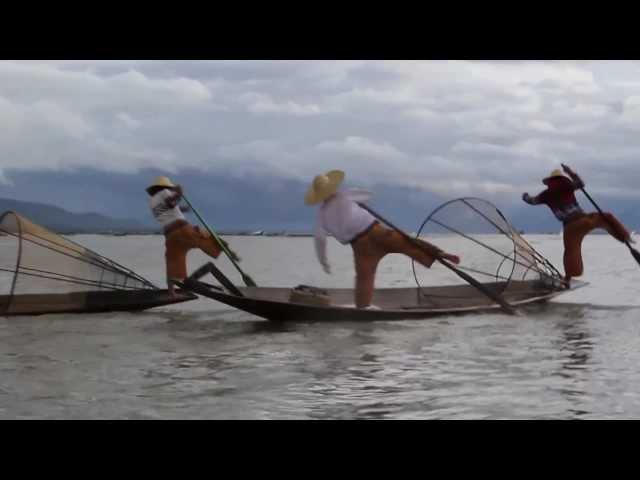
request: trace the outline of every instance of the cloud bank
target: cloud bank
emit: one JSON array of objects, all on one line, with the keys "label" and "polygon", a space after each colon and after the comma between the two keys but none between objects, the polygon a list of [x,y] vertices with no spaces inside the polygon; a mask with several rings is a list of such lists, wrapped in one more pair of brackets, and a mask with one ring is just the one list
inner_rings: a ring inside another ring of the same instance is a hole
[{"label": "cloud bank", "polygon": [[564,161],[582,173],[593,192],[635,196],[640,178],[640,65],[634,61],[598,62],[350,61],[75,61],[67,62],[1,61],[0,66],[0,182],[11,182],[9,171],[72,171],[90,167],[118,173],[134,173],[150,168],[172,173],[187,169],[234,178],[248,175],[306,182],[323,169],[344,168],[352,184],[403,186],[440,194],[493,196],[541,190],[540,178]]}]

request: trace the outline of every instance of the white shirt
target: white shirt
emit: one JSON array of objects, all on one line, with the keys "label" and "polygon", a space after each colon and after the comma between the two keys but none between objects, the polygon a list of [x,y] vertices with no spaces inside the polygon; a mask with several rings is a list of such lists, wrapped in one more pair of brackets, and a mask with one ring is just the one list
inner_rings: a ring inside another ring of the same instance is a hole
[{"label": "white shirt", "polygon": [[169,189],[163,189],[150,198],[149,204],[154,217],[160,224],[164,227],[178,220],[184,220],[185,218],[177,204],[173,207],[169,207],[166,202],[173,194]]},{"label": "white shirt", "polygon": [[315,229],[315,245],[318,258],[321,264],[328,265],[326,254],[326,235],[330,232],[341,244],[348,244],[359,234],[368,228],[376,220],[371,214],[357,205],[356,202],[363,202],[371,198],[371,192],[364,190],[353,189],[345,191],[340,191],[322,203],[319,209]]}]

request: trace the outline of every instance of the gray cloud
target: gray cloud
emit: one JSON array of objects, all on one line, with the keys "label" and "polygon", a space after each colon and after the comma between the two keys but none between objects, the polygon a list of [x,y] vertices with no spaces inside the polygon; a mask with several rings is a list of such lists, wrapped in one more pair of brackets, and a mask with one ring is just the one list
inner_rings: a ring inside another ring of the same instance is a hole
[{"label": "gray cloud", "polygon": [[584,175],[593,191],[635,196],[640,175],[637,159],[640,155],[640,68],[637,62],[519,62],[415,61],[149,61],[0,62],[0,182],[8,182],[2,171],[72,170],[87,167],[126,173],[151,168],[174,172],[187,168],[237,177],[265,173],[284,179],[305,180],[327,168],[344,168],[354,183],[405,186],[443,194],[476,194],[487,196],[539,190],[541,177],[561,162],[569,163]]}]

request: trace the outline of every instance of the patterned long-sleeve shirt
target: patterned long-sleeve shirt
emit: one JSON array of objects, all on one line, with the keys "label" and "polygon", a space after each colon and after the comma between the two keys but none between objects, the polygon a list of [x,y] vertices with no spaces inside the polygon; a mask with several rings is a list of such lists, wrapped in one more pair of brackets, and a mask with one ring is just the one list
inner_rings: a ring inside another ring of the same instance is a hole
[{"label": "patterned long-sleeve shirt", "polygon": [[548,188],[533,198],[525,194],[522,199],[527,203],[533,205],[545,204],[549,207],[557,219],[564,224],[578,214],[584,212],[578,203],[573,191],[584,187],[583,181],[575,174],[572,180],[566,177],[559,177],[550,181]]},{"label": "patterned long-sleeve shirt", "polygon": [[164,227],[165,227],[178,220],[184,220],[185,218],[178,205],[180,197],[179,195],[166,189],[163,189],[150,198],[149,203],[150,208],[155,219]]}]

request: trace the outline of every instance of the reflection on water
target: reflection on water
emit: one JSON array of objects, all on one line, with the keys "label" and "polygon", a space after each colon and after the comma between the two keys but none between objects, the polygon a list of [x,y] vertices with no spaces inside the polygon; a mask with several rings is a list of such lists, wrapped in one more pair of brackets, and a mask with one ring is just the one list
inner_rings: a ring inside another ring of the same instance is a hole
[{"label": "reflection on water", "polygon": [[559,389],[571,406],[566,411],[575,418],[579,418],[591,413],[582,407],[587,393],[583,388],[583,384],[588,381],[590,372],[588,368],[594,346],[587,326],[583,319],[584,311],[576,312],[575,319],[560,323],[558,326],[562,335],[561,351],[566,355],[557,374],[566,380],[565,385]]},{"label": "reflection on water", "polygon": [[[445,321],[420,321],[361,323],[268,323],[226,312],[216,318],[206,313],[148,313],[131,317],[105,316],[69,322],[63,318],[0,325],[3,364],[0,391],[2,402],[1,418],[263,418],[360,419],[406,418],[595,418],[607,411],[607,399],[615,398],[607,381],[616,380],[616,366],[598,361],[595,351],[607,347],[606,332],[592,326],[589,307],[558,305],[541,309],[515,321],[503,315],[458,317]],[[640,383],[624,386],[627,397],[632,393],[628,414],[640,413]]]}]

